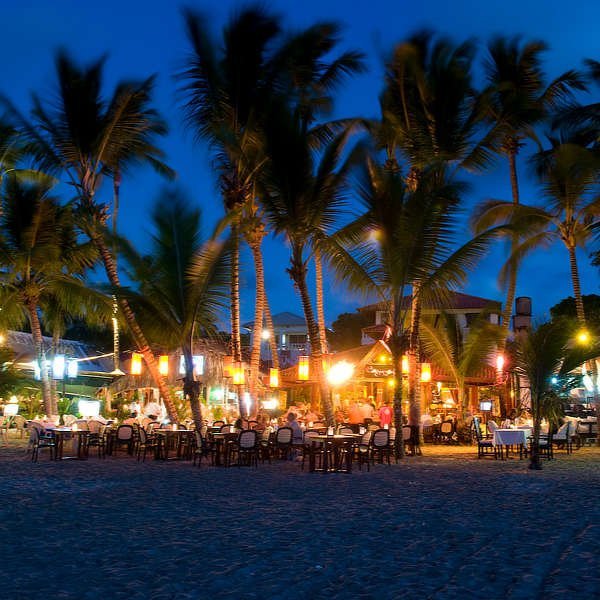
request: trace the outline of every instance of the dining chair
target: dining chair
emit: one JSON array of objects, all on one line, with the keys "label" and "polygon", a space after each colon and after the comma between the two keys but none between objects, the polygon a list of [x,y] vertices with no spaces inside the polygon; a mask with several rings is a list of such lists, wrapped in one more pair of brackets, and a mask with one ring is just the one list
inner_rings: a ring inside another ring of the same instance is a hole
[{"label": "dining chair", "polygon": [[30,442],[32,454],[31,461],[36,463],[38,460],[40,450],[50,450],[50,460],[56,458],[56,442],[53,437],[45,436],[41,433],[40,428],[34,426],[30,428]]},{"label": "dining chair", "polygon": [[385,457],[387,460],[387,464],[391,466],[391,457],[390,434],[389,430],[385,429],[378,429],[372,433],[371,442],[371,461],[374,465],[377,457],[379,459],[379,463],[383,463]]}]

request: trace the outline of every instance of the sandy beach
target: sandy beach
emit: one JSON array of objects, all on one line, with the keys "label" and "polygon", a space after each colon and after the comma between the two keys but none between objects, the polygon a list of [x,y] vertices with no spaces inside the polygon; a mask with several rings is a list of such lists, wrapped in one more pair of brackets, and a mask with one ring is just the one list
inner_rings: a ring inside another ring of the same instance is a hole
[{"label": "sandy beach", "polygon": [[190,462],[136,462],[125,454],[101,460],[50,462],[46,455],[33,465],[14,444],[0,449],[2,568],[0,572],[0,596],[5,599],[56,598],[200,599],[205,598],[498,598],[600,598],[600,511],[597,504],[600,485],[600,452],[586,447],[569,456],[562,452],[540,472],[530,472],[525,461],[476,460],[476,448],[426,447],[424,457],[409,457],[396,466],[377,465],[369,472],[356,470],[351,474],[308,474],[295,462],[260,463],[258,468],[193,468]]}]

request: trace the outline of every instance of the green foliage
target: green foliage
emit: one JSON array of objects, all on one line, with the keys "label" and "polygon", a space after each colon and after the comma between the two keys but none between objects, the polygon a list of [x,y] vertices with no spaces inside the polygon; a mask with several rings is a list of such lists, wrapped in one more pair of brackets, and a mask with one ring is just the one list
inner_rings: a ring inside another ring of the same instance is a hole
[{"label": "green foliage", "polygon": [[[600,333],[600,295],[594,294],[582,295],[583,304],[586,320],[586,326],[592,330]],[[563,317],[569,318],[573,320],[577,318],[575,300],[571,295],[550,308],[550,313],[553,320]]]},{"label": "green foliage", "polygon": [[360,346],[361,342],[361,329],[375,324],[374,313],[362,311],[361,312],[345,313],[340,314],[332,324],[331,329],[328,333],[328,341],[333,351],[342,351]]}]

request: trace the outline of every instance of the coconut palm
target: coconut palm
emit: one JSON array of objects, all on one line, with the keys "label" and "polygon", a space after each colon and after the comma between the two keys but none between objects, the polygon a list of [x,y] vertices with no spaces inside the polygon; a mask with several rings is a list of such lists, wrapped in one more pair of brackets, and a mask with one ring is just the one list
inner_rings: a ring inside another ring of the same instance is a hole
[{"label": "coconut palm", "polygon": [[125,257],[130,267],[130,274],[139,289],[127,291],[127,297],[151,341],[169,351],[180,350],[184,358],[185,370],[183,385],[184,396],[189,399],[193,417],[198,430],[203,426],[199,398],[199,383],[194,376],[193,351],[195,339],[216,334],[220,313],[224,308],[228,299],[229,264],[226,244],[211,240],[202,241],[200,229],[200,211],[191,207],[191,203],[175,191],[164,191],[158,199],[152,213],[153,233],[151,239],[150,255],[142,257],[130,247],[126,247]]},{"label": "coconut palm", "polygon": [[[538,142],[534,128],[572,99],[572,91],[585,89],[584,80],[575,70],[567,71],[547,84],[542,64],[542,55],[548,48],[543,41],[522,42],[519,37],[497,37],[488,44],[488,56],[485,65],[488,86],[483,92],[485,111],[494,131],[489,136],[497,141],[492,146],[508,161],[513,205],[518,205],[520,201],[517,162],[519,153],[527,138]],[[513,263],[507,277],[507,290],[502,322],[506,337],[508,333],[517,284],[517,265]],[[513,242],[513,248],[519,243],[516,238]]]},{"label": "coconut palm", "polygon": [[484,313],[474,322],[469,325],[469,329],[466,335],[457,320],[456,316],[442,311],[441,318],[434,323],[427,319],[422,319],[420,328],[421,342],[424,353],[450,377],[457,391],[457,403],[461,422],[465,421],[468,408],[468,397],[466,393],[466,383],[467,377],[477,376],[484,365],[489,364],[496,353],[502,332],[497,325],[490,323],[488,315]]},{"label": "coconut palm", "polygon": [[332,230],[344,205],[344,192],[350,161],[342,161],[342,153],[350,132],[348,129],[336,135],[318,157],[313,147],[318,146],[317,129],[306,130],[302,121],[283,102],[276,107],[272,106],[269,124],[265,125],[265,136],[269,160],[265,175],[261,181],[262,187],[260,198],[267,220],[274,233],[283,237],[290,249],[290,265],[287,270],[300,297],[307,326],[312,360],[312,368],[317,369],[317,378],[322,386],[321,397],[326,418],[333,425],[333,410],[322,379],[321,366],[322,349],[319,331],[307,283],[308,265],[312,250],[317,247],[324,247],[325,239]]},{"label": "coconut palm", "polygon": [[31,328],[37,361],[40,366],[43,402],[46,414],[55,414],[42,332],[44,312],[51,309],[77,317],[84,317],[89,311],[101,315],[106,305],[106,297],[90,289],[81,275],[96,262],[97,254],[91,244],[81,244],[76,237],[72,206],[61,207],[48,185],[19,183],[15,177],[10,177],[5,183],[0,235],[0,299],[3,309],[0,314],[4,324],[20,328],[27,320]]},{"label": "coconut palm", "polygon": [[[371,157],[358,169],[356,189],[365,212],[352,223],[336,233],[336,240],[348,248],[349,256],[340,255],[336,261],[331,263],[339,279],[347,282],[353,289],[376,293],[388,307],[387,331],[385,339],[390,347],[397,379],[402,355],[409,347],[411,301],[410,292],[419,296],[419,301],[439,306],[447,300],[447,289],[463,285],[467,272],[484,253],[489,240],[485,236],[476,237],[467,244],[455,250],[459,227],[459,217],[457,210],[463,188],[460,183],[451,181],[442,169],[423,170],[415,187],[408,184],[400,172],[379,164]],[[402,420],[402,385],[396,385],[394,391],[394,414],[399,433]],[[402,452],[400,432],[397,447]]]},{"label": "coconut palm", "polygon": [[[436,165],[445,165],[455,173],[460,168],[474,171],[481,170],[489,164],[492,156],[489,147],[491,137],[478,135],[482,117],[481,102],[472,85],[471,65],[474,57],[474,44],[470,41],[457,45],[447,39],[428,32],[422,32],[397,45],[386,69],[385,87],[380,99],[383,120],[375,130],[375,137],[386,153],[390,169],[407,169],[406,180],[410,186],[417,187],[420,173]],[[410,366],[408,391],[411,409],[410,422],[418,425],[420,409],[418,368],[420,307],[419,281],[413,281],[410,338],[408,351]]]},{"label": "coconut palm", "polygon": [[[154,142],[167,131],[164,122],[151,106],[154,79],[150,78],[143,81],[119,83],[109,97],[103,95],[103,59],[87,67],[79,67],[62,51],[56,58],[58,89],[58,101],[52,104],[33,95],[32,120],[27,120],[9,100],[3,99],[26,147],[42,171],[64,176],[76,191],[76,206],[79,213],[78,225],[96,246],[112,287],[116,290],[121,286],[114,255],[107,240],[105,223],[109,217],[108,206],[99,200],[98,194],[105,176],[119,175],[119,169],[132,162],[146,162],[164,173],[167,168],[162,164],[163,154]],[[157,363],[126,299],[119,299],[119,306],[133,338],[163,398],[170,417],[176,418],[176,410],[169,397],[169,390],[159,372]]]}]

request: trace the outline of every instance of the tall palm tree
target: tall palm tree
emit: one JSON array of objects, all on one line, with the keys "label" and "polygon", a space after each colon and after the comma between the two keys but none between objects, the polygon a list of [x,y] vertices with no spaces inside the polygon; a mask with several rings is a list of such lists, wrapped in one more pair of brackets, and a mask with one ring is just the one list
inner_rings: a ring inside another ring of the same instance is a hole
[{"label": "tall palm tree", "polygon": [[[27,120],[9,100],[4,101],[28,150],[44,172],[63,175],[76,191],[76,204],[79,214],[78,225],[96,246],[110,283],[115,290],[121,287],[114,254],[107,239],[105,223],[109,217],[109,208],[97,198],[105,176],[115,175],[122,166],[131,162],[146,162],[164,173],[168,168],[162,163],[163,153],[155,144],[157,138],[166,132],[166,125],[151,105],[154,80],[150,78],[143,81],[119,83],[108,98],[103,93],[103,60],[86,67],[78,67],[65,52],[59,52],[56,61],[58,88],[58,101],[52,104],[33,95],[32,120]],[[176,418],[175,408],[169,397],[169,390],[159,372],[157,363],[144,334],[125,298],[119,298],[119,306],[137,347],[141,353],[158,388],[171,418]]]},{"label": "tall palm tree", "polygon": [[139,289],[128,291],[127,296],[151,341],[169,351],[180,350],[184,358],[185,370],[183,385],[184,397],[189,400],[197,430],[203,425],[199,399],[199,383],[194,375],[193,352],[195,338],[217,334],[220,313],[226,305],[229,267],[227,245],[213,240],[202,241],[200,229],[200,211],[191,207],[189,202],[177,192],[163,192],[157,201],[152,214],[153,231],[150,255],[141,257],[130,246],[124,254],[131,269],[131,277]]},{"label": "tall palm tree", "polygon": [[[188,11],[185,15],[187,34],[192,50],[187,66],[181,75],[185,118],[198,139],[208,141],[214,153],[215,168],[219,175],[219,185],[226,215],[230,217],[233,248],[231,280],[231,334],[233,359],[237,362],[242,360],[240,331],[239,250],[242,210],[245,205],[254,201],[254,179],[263,162],[258,135],[262,115],[268,96],[272,93],[270,77],[270,57],[281,31],[278,19],[257,7],[248,7],[232,17],[223,32],[223,38],[218,44],[210,34],[205,17]],[[255,259],[260,253],[260,245],[264,236],[261,229],[251,227],[246,230],[251,232],[251,245]],[[261,301],[265,281],[257,281],[257,300]]]},{"label": "tall palm tree", "polygon": [[[442,169],[423,170],[416,185],[408,184],[400,172],[377,163],[373,158],[367,158],[366,163],[358,168],[356,189],[365,212],[352,223],[336,233],[336,241],[348,248],[348,256],[339,255],[338,260],[331,263],[339,279],[347,281],[353,289],[376,293],[388,306],[386,341],[390,347],[397,380],[400,372],[401,357],[409,347],[411,301],[408,292],[421,296],[419,300],[441,306],[446,299],[446,290],[463,284],[467,272],[484,253],[489,240],[486,236],[476,237],[467,244],[455,250],[460,220],[456,210],[463,186],[450,180]],[[394,416],[399,434],[397,448],[402,453],[401,433],[403,388],[397,383],[394,389]]]},{"label": "tall palm tree", "polygon": [[307,326],[312,360],[312,365],[322,389],[321,398],[327,421],[333,425],[333,412],[322,376],[322,349],[319,331],[307,282],[308,266],[311,250],[325,243],[325,238],[331,233],[344,205],[344,193],[350,162],[342,160],[342,153],[350,132],[348,129],[339,134],[326,146],[321,155],[317,156],[314,148],[318,143],[316,129],[306,130],[302,122],[283,102],[272,107],[270,122],[265,127],[269,161],[266,174],[262,181],[261,202],[268,222],[275,234],[284,237],[290,249],[290,264],[287,270],[300,297]]},{"label": "tall palm tree", "polygon": [[[543,41],[522,42],[519,37],[497,37],[490,42],[485,66],[488,85],[483,92],[483,104],[493,130],[490,134],[491,147],[508,160],[513,205],[518,205],[520,201],[517,162],[519,153],[526,139],[537,141],[535,128],[572,98],[572,91],[585,89],[584,81],[576,71],[569,70],[547,84],[542,62],[542,55],[548,48]],[[507,338],[517,286],[517,264],[512,264],[507,279],[506,300],[502,317],[502,324]],[[517,239],[513,239],[513,248],[519,243]]]},{"label": "tall palm tree", "polygon": [[[416,189],[422,172],[436,165],[447,166],[455,173],[458,169],[481,170],[490,163],[489,137],[481,139],[478,135],[482,117],[481,102],[472,84],[471,66],[475,48],[471,41],[456,45],[447,39],[428,32],[422,32],[397,45],[386,69],[385,87],[380,99],[383,120],[375,130],[375,137],[386,153],[388,169],[406,169],[406,184]],[[418,424],[420,415],[419,382],[419,327],[421,311],[419,290],[420,281],[411,282],[413,288],[409,345],[408,351],[410,366],[408,391],[410,407],[410,423]]]},{"label": "tall palm tree", "polygon": [[81,244],[77,238],[71,206],[62,207],[52,194],[49,185],[19,183],[16,177],[10,177],[5,183],[2,205],[4,209],[1,219],[0,240],[0,301],[3,307],[0,316],[5,323],[18,327],[28,320],[31,330],[37,359],[40,369],[44,408],[47,414],[55,414],[42,332],[44,311],[52,309],[77,317],[84,317],[90,310],[100,315],[106,307],[106,298],[90,289],[81,275],[96,262],[97,254],[91,244]]}]

